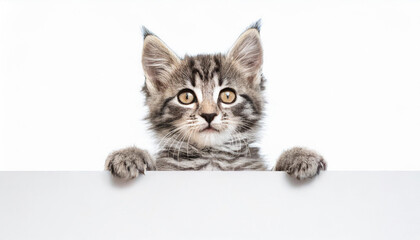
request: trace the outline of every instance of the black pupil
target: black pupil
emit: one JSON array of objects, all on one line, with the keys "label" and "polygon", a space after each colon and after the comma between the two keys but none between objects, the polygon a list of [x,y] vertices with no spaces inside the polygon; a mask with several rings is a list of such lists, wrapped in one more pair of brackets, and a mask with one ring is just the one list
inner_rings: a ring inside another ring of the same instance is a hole
[{"label": "black pupil", "polygon": [[226,98],[229,99],[230,97],[230,93],[228,92],[224,93],[226,94]]},{"label": "black pupil", "polygon": [[191,94],[187,93],[186,94],[186,100],[190,99],[189,98],[189,95]]}]

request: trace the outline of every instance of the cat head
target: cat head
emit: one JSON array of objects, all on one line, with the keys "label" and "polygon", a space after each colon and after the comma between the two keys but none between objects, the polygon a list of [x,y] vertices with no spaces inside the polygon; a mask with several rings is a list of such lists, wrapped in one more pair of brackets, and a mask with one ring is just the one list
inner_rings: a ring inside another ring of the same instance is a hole
[{"label": "cat head", "polygon": [[199,148],[212,147],[239,140],[253,141],[262,115],[264,101],[262,95],[264,80],[262,73],[263,53],[260,38],[260,25],[259,20],[242,33],[227,54],[214,54],[179,57],[156,36],[144,28],[144,40],[142,62],[146,80],[143,90],[146,96],[146,103],[149,108],[149,114],[147,118],[151,124],[151,128],[162,138],[172,139],[189,143]]}]

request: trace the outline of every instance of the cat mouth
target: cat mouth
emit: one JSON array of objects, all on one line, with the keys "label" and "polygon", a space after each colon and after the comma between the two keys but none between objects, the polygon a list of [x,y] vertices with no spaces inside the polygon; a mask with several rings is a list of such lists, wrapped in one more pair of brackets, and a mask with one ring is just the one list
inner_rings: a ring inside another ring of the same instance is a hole
[{"label": "cat mouth", "polygon": [[207,133],[215,132],[219,132],[219,130],[218,130],[213,127],[209,125],[207,127],[199,131],[200,132],[209,132]]}]

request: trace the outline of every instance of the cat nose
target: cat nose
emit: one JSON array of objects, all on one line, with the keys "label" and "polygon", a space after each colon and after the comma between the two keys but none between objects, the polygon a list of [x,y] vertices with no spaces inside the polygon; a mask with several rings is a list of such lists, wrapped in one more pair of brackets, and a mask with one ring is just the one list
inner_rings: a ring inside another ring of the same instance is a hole
[{"label": "cat nose", "polygon": [[206,114],[208,113],[202,113],[200,116],[202,117],[210,124],[213,119],[214,119],[217,114],[215,113]]}]

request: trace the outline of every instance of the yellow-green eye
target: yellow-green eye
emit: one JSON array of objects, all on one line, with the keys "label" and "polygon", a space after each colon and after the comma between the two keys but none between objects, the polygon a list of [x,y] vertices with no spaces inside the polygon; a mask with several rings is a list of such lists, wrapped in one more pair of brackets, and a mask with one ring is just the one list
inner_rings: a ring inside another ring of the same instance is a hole
[{"label": "yellow-green eye", "polygon": [[222,90],[220,93],[220,98],[222,102],[228,104],[233,103],[236,99],[236,95],[233,89],[230,89],[229,88]]},{"label": "yellow-green eye", "polygon": [[194,94],[191,90],[185,89],[187,90],[182,90],[178,95],[178,101],[183,104],[190,104],[194,102],[195,98]]}]

